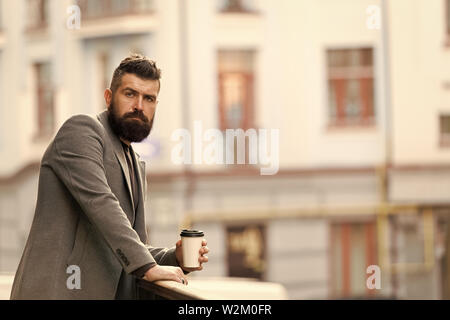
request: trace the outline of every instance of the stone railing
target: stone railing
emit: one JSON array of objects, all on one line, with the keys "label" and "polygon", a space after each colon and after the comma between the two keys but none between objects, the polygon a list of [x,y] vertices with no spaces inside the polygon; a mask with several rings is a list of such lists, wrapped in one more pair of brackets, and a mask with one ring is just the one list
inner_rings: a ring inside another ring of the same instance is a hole
[{"label": "stone railing", "polygon": [[143,280],[138,280],[138,285],[139,299],[143,300],[148,299],[187,300],[275,300],[288,299],[287,293],[284,287],[277,283],[272,283],[240,278],[199,278],[197,279],[190,279],[188,285],[184,285],[173,281],[162,281],[150,282]]}]

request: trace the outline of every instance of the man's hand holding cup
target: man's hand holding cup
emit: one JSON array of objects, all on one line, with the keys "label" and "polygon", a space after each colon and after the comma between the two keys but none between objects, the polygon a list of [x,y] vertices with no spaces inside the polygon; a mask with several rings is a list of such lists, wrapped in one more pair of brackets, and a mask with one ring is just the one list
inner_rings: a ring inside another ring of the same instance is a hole
[{"label": "man's hand holding cup", "polygon": [[178,240],[176,244],[176,258],[179,265],[185,272],[199,271],[203,269],[202,264],[208,262],[208,258],[205,254],[209,253],[209,249],[207,246],[207,241],[203,237],[204,235],[202,231],[196,230],[182,230],[180,235],[182,240]]}]

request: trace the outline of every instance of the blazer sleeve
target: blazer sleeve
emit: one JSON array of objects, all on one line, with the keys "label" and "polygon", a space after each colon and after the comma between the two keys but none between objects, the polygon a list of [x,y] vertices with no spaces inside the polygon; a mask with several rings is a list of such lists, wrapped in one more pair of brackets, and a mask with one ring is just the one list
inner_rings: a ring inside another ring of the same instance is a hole
[{"label": "blazer sleeve", "polygon": [[65,122],[54,139],[52,154],[48,161],[51,167],[70,192],[96,230],[101,234],[112,251],[125,270],[129,274],[146,264],[152,264],[156,262],[146,245],[142,243],[137,232],[133,229],[129,220],[122,209],[118,200],[109,187],[103,163],[103,143],[106,133],[102,125],[94,119],[86,115],[79,115],[71,118]]},{"label": "blazer sleeve", "polygon": [[157,247],[153,247],[149,245],[145,245],[151,254],[157,262],[160,265],[179,266],[179,265],[176,259],[175,251],[176,247],[169,248]]}]

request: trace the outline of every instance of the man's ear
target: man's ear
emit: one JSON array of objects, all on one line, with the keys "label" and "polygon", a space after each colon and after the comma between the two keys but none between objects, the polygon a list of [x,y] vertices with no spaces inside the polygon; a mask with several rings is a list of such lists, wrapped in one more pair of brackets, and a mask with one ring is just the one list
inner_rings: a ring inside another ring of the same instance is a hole
[{"label": "man's ear", "polygon": [[106,88],[104,92],[104,97],[107,108],[109,109],[110,105],[111,105],[112,95],[112,91],[108,88]]}]

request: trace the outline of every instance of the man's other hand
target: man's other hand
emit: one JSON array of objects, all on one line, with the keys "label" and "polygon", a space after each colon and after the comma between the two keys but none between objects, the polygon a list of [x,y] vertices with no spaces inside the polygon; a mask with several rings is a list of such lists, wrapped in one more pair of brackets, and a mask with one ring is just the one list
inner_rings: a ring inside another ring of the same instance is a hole
[{"label": "man's other hand", "polygon": [[186,276],[180,267],[155,265],[146,272],[143,279],[151,282],[159,280],[170,280],[178,282],[187,285],[188,281]]}]

